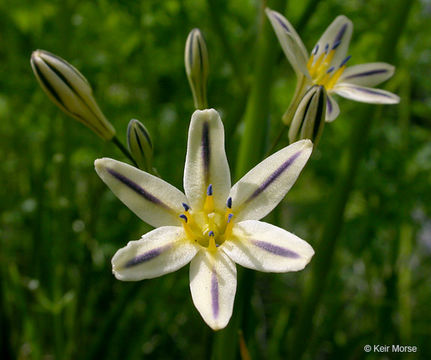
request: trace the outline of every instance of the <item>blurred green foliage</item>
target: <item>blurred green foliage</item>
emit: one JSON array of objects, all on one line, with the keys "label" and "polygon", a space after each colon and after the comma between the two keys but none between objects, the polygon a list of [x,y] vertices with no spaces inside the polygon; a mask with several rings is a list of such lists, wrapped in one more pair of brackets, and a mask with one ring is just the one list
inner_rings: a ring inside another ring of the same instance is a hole
[{"label": "blurred green foliage", "polygon": [[[210,59],[208,104],[220,111],[226,127],[228,159],[234,168],[245,104],[253,75],[256,35],[263,19],[257,16],[261,5],[258,0],[218,1],[130,1],[18,0],[0,2],[0,242],[0,275],[1,347],[7,359],[68,359],[209,358],[213,334],[197,313],[189,296],[187,267],[165,277],[136,283],[118,282],[111,274],[110,259],[116,250],[151,229],[116,199],[93,171],[93,161],[103,155],[127,161],[110,143],[103,142],[82,125],[66,117],[45,96],[33,76],[29,62],[32,50],[46,49],[68,60],[90,80],[100,107],[118,131],[119,138],[125,143],[127,123],[134,117],[143,122],[154,139],[154,163],[162,177],[181,189],[189,119],[194,107],[183,65],[185,39],[192,28],[199,27],[205,35]],[[354,359],[367,357],[363,350],[365,344],[398,344],[418,346],[419,352],[411,358],[430,358],[431,242],[431,134],[430,30],[431,2],[424,0],[415,3],[405,30],[391,62],[397,65],[396,75],[385,86],[403,98],[399,106],[379,107],[347,207],[327,287],[313,324],[314,331],[305,358]],[[315,245],[320,233],[339,167],[343,165],[350,131],[365,107],[374,106],[341,100],[341,117],[325,128],[319,147],[299,180],[271,219]],[[253,329],[245,340],[253,359],[286,359],[288,352],[286,338],[294,329],[292,320],[301,304],[301,290],[310,268],[298,273],[257,275],[248,316]],[[351,47],[352,65],[376,60],[389,3],[384,0],[311,1],[315,6],[301,35],[309,49],[337,14],[346,14],[355,25]],[[278,131],[280,118],[289,103],[296,79],[280,49],[271,94],[271,117],[262,120],[262,126],[272,124],[268,144]],[[286,14],[294,25],[300,20],[306,5],[291,1]],[[381,359],[381,354],[370,353],[368,358]]]}]

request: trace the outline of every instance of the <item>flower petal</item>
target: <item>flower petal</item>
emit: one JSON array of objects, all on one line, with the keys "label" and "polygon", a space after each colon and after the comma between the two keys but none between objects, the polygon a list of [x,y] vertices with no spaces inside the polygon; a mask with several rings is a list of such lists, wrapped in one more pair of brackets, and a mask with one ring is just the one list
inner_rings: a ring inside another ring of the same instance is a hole
[{"label": "flower petal", "polygon": [[192,117],[189,130],[187,151],[184,175],[184,189],[191,208],[201,209],[203,206],[207,189],[210,184],[212,184],[215,208],[219,210],[224,209],[228,194],[231,186],[230,171],[225,152],[224,143],[224,130],[222,122],[217,111],[213,109],[207,110],[199,110],[195,111]]},{"label": "flower petal", "polygon": [[325,31],[317,43],[314,49],[318,48],[315,54],[315,58],[316,60],[325,50],[328,46],[328,50],[334,49],[335,53],[328,67],[333,66],[338,67],[346,57],[353,30],[353,25],[351,21],[344,15],[340,15],[335,19]]},{"label": "flower petal", "polygon": [[285,54],[295,71],[295,72],[304,74],[308,77],[310,77],[307,67],[308,56],[307,51],[301,39],[291,24],[284,16],[277,12],[266,7],[266,13],[271,23],[282,48]]},{"label": "flower petal", "polygon": [[262,218],[270,212],[284,197],[296,180],[311,154],[313,146],[311,140],[301,140],[290,145],[275,153],[257,165],[239,180],[232,188],[229,196],[232,198],[232,210],[236,222],[248,219],[257,220]]},{"label": "flower petal", "polygon": [[365,87],[360,86],[351,84],[344,83],[342,84],[338,84],[334,87],[333,91],[337,94],[348,99],[354,100],[360,102],[370,103],[377,104],[395,104],[400,102],[400,97],[390,92],[384,90]]},{"label": "flower petal", "polygon": [[224,252],[217,250],[215,252],[203,250],[199,252],[191,262],[190,269],[190,286],[193,302],[204,320],[213,330],[218,330],[224,328],[228,323],[232,314],[237,282],[235,265]]},{"label": "flower petal", "polygon": [[161,179],[147,173],[127,164],[108,158],[103,158],[95,161],[95,167],[96,171],[101,178],[118,198],[131,210],[144,221],[152,226],[157,227],[168,225],[181,225],[179,215],[183,210],[182,203],[187,202],[185,195],[171,185]]},{"label": "flower petal", "polygon": [[334,98],[328,94],[327,98],[326,111],[326,117],[325,121],[330,122],[331,122],[337,118],[340,112],[340,109],[338,104]]},{"label": "flower petal", "polygon": [[240,265],[255,270],[266,272],[285,272],[302,270],[307,265],[314,253],[314,251],[309,244],[295,235],[283,229],[267,223],[253,220],[248,220],[236,224],[233,229],[232,238],[224,242],[221,248],[231,259]]},{"label": "flower petal", "polygon": [[157,277],[177,270],[191,261],[198,251],[198,246],[188,240],[184,231],[181,227],[173,226],[165,226],[156,229],[146,234],[139,240],[129,242],[127,246],[117,251],[112,260],[113,272],[117,279],[125,281],[135,281]]},{"label": "flower petal", "polygon": [[395,70],[394,66],[387,63],[379,62],[374,63],[368,63],[352,66],[346,68],[341,76],[338,81],[338,85],[343,85],[343,83],[347,83],[356,85],[372,87],[379,84],[393,76]]}]

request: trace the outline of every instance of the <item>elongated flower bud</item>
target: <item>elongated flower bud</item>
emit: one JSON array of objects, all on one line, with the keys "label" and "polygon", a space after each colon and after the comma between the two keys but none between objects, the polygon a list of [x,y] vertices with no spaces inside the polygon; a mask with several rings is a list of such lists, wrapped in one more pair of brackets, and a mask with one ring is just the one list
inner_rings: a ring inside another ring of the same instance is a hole
[{"label": "elongated flower bud", "polygon": [[97,104],[93,96],[91,86],[83,75],[75,68],[63,59],[53,54],[43,50],[37,50],[32,53],[31,60],[31,65],[34,73],[41,86],[51,100],[62,110],[68,115],[81,122],[88,127],[105,140],[111,140],[115,134],[115,130],[111,123],[106,119]]},{"label": "elongated flower bud", "polygon": [[199,29],[195,28],[189,34],[186,42],[185,51],[185,64],[186,72],[194,99],[194,104],[196,109],[207,109],[207,100],[206,93],[208,70],[208,55],[205,41],[201,32]]},{"label": "elongated flower bud", "polygon": [[290,127],[288,136],[290,143],[303,139],[311,139],[316,145],[321,135],[325,121],[326,107],[327,95],[323,86],[315,85],[306,92],[300,102],[296,110]]},{"label": "elongated flower bud", "polygon": [[139,120],[133,119],[128,123],[127,134],[127,142],[129,150],[131,154],[139,168],[148,172],[153,172],[152,165],[153,147],[151,139],[149,133],[143,124]]}]

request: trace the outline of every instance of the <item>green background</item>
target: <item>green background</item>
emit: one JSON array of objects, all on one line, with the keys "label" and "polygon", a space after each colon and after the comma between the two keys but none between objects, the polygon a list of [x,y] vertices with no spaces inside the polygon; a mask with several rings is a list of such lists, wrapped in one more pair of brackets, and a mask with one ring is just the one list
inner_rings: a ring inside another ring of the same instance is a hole
[{"label": "green background", "polygon": [[[127,161],[116,148],[58,110],[43,93],[33,75],[29,61],[33,49],[44,49],[63,57],[80,70],[92,84],[97,101],[124,144],[128,121],[134,117],[143,122],[152,135],[154,146],[154,165],[164,179],[181,189],[189,120],[194,108],[184,69],[184,46],[189,30],[198,26],[206,37],[210,66],[208,103],[220,112],[225,125],[228,157],[234,175],[246,107],[256,83],[256,65],[262,50],[258,35],[269,22],[262,15],[262,2],[256,0],[160,1],[73,1],[0,1],[0,286],[1,346],[5,359],[189,359],[210,358],[218,339],[203,321],[192,303],[188,283],[188,267],[160,278],[134,283],[121,282],[112,277],[110,260],[116,250],[150,230],[110,192],[94,172],[93,160],[106,156]],[[430,44],[431,3],[425,0],[412,2],[405,27],[392,20],[406,12],[405,1],[370,0],[310,1],[289,1],[284,13],[297,29],[309,50],[337,14],[347,15],[354,23],[349,65],[382,60],[398,66],[395,76],[382,87],[402,96],[399,106],[377,106],[340,99],[341,114],[336,121],[326,126],[317,150],[290,193],[267,220],[301,236],[317,250],[311,264],[301,273],[273,274],[256,273],[254,284],[245,300],[247,307],[241,327],[251,359],[297,359],[294,347],[303,347],[305,359],[382,359],[382,354],[363,352],[364,344],[418,346],[411,358],[430,358],[431,243],[430,192],[431,147],[430,138],[431,117]],[[265,135],[261,146],[268,148],[280,129],[280,118],[289,103],[297,80],[271,30],[263,33],[273,51],[273,61],[265,66],[267,83],[259,88],[270,96],[253,100],[263,113],[258,130]],[[352,165],[355,169],[345,192],[346,205],[336,222],[333,209]],[[301,314],[307,294],[317,299],[312,313]],[[329,271],[320,277],[314,265],[326,250],[332,254],[317,266]],[[396,31],[402,31],[395,47],[384,48]],[[237,344],[239,340],[235,331],[226,341]],[[317,280],[321,279],[322,288],[309,292]],[[257,147],[252,157],[263,158]],[[287,145],[285,137],[279,147]]]}]

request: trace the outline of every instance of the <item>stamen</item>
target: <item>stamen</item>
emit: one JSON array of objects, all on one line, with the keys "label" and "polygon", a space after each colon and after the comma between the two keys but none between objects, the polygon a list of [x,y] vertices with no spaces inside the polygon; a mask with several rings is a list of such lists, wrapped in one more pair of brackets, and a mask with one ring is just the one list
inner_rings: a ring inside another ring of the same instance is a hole
[{"label": "stamen", "polygon": [[316,74],[319,67],[326,55],[325,53],[321,53],[312,67],[311,67],[310,71],[310,75],[313,79],[314,78]]},{"label": "stamen", "polygon": [[233,216],[233,215],[231,212],[228,216],[227,223],[229,224]]},{"label": "stamen", "polygon": [[225,240],[230,237],[232,233],[233,223],[232,219],[234,215],[231,212],[228,217],[226,227],[223,236],[225,239]]},{"label": "stamen", "polygon": [[345,70],[345,66],[343,66],[341,67],[334,72],[332,76],[327,83],[325,87],[328,90],[332,89],[344,71]]},{"label": "stamen", "polygon": [[215,240],[215,235],[213,231],[208,232],[209,238],[208,250],[213,251],[215,251],[217,247]]},{"label": "stamen", "polygon": [[182,205],[186,212],[191,208],[185,203],[182,203]]},{"label": "stamen", "polygon": [[212,184],[210,184],[207,189],[207,196],[205,200],[204,206],[204,210],[207,214],[210,213],[214,212],[214,206],[213,189]]},{"label": "stamen", "polygon": [[333,66],[331,67],[327,70],[327,74],[331,73],[335,68]]},{"label": "stamen", "polygon": [[341,62],[340,67],[340,68],[342,67],[350,60],[351,56],[350,55],[348,56]]},{"label": "stamen", "polygon": [[182,222],[182,224],[183,228],[188,238],[193,241],[196,237],[192,230],[191,229],[188,223],[188,219],[186,215],[182,214],[178,216],[185,221]]},{"label": "stamen", "polygon": [[226,207],[227,205],[227,208],[231,209],[232,207],[232,199],[230,196],[227,200]]},{"label": "stamen", "polygon": [[334,42],[333,47],[332,45],[332,50],[335,50],[341,43],[341,41],[338,41]]}]

